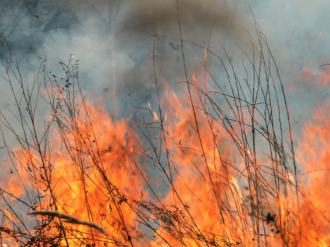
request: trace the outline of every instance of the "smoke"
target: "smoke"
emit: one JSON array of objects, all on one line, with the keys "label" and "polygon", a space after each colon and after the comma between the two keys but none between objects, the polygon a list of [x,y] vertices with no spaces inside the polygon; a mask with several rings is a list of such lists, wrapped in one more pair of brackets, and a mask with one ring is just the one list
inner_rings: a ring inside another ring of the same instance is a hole
[{"label": "smoke", "polygon": [[179,36],[179,28],[178,24],[180,19],[180,21],[184,35],[194,36],[196,41],[199,39],[207,39],[211,32],[216,35],[220,32],[224,35],[229,36],[236,31],[236,35],[242,31],[240,27],[243,23],[242,21],[243,17],[238,9],[233,9],[233,7],[221,1],[214,2],[214,1],[185,0],[178,3],[174,1],[156,1],[144,0],[127,5],[124,11],[126,17],[122,25],[122,30],[128,30],[131,34],[133,32],[138,35],[145,34],[150,35],[155,29],[162,37]]},{"label": "smoke", "polygon": [[[131,102],[138,106],[149,103],[153,106],[155,91],[153,73],[153,68],[149,59],[154,36],[154,47],[157,54],[155,67],[160,79],[168,82],[171,86],[180,81],[184,80],[177,6],[174,1],[130,0],[126,1],[116,0],[107,1],[99,0],[89,1],[85,0],[55,1],[23,0],[1,0],[0,17],[0,31],[8,40],[13,53],[16,54],[25,83],[32,83],[42,58],[47,56],[49,69],[53,74],[64,75],[58,61],[66,61],[72,53],[80,62],[80,79],[84,90],[90,95],[97,95],[104,100],[109,110],[118,113],[118,117],[131,115],[134,111]],[[265,2],[256,0],[247,2],[219,0],[215,1],[183,0],[179,4],[180,21],[183,39],[211,49],[221,57],[225,57],[220,43],[225,47],[234,65],[242,64],[242,54],[235,44],[238,44],[251,55],[248,31],[252,36],[253,41],[254,27],[252,13],[247,3],[251,6],[257,21],[267,38],[279,68],[284,84],[289,84],[302,73],[304,67],[309,67],[314,71],[326,61],[330,52],[327,45],[328,35],[326,31],[327,15],[323,14],[326,9],[326,1],[321,1],[317,6],[307,1],[275,1]],[[299,119],[305,105],[312,110],[320,98],[324,98],[327,91],[317,92],[312,88],[311,93],[302,95],[298,94],[291,95],[288,100],[292,112],[297,114],[294,118]],[[198,62],[195,58],[204,56],[204,51],[192,44],[184,43],[184,49],[189,74],[193,70],[198,72]],[[14,106],[9,85],[1,78],[0,109],[3,111]],[[223,70],[216,62],[214,67],[209,68],[219,79]],[[0,46],[0,53],[8,55],[5,43],[1,39]],[[237,75],[245,74],[244,68],[236,70]],[[216,61],[210,56],[210,64]],[[4,75],[4,69],[0,68],[1,74]]]},{"label": "smoke", "polygon": [[[183,79],[183,68],[179,25],[181,25],[182,37],[185,40],[190,41],[202,46],[207,47],[217,39],[226,44],[235,42],[239,43],[246,34],[243,23],[248,27],[248,22],[244,20],[242,10],[222,1],[199,1],[195,0],[191,1],[180,1],[178,6],[174,1],[154,1],[145,0],[141,1],[132,1],[122,9],[121,16],[126,16],[118,24],[115,37],[121,50],[126,50],[128,54],[132,54],[135,64],[130,73],[124,75],[125,89],[127,93],[143,88],[145,90],[139,90],[143,98],[149,98],[145,92],[149,92],[153,84],[152,67],[150,63],[146,63],[146,58],[151,57],[151,45],[155,50],[157,55],[156,69],[158,73],[161,67],[160,76],[171,84]],[[187,45],[183,48],[189,57],[186,61],[190,70],[193,69],[195,62],[193,56],[203,56],[203,50],[199,49],[192,45]]]},{"label": "smoke", "polygon": [[[153,1],[149,0],[133,1],[123,1],[117,0],[105,1],[99,0],[91,1],[85,0],[55,1],[23,0],[7,1],[3,0],[1,6],[0,31],[9,42],[12,51],[16,56],[27,84],[32,82],[35,76],[34,72],[39,66],[42,58],[47,56],[48,68],[55,74],[60,75],[64,73],[58,63],[61,59],[65,62],[73,54],[80,62],[80,79],[84,90],[91,94],[100,96],[104,98],[109,109],[113,111],[117,110],[121,114],[127,116],[134,111],[126,95],[130,95],[130,101],[137,105],[146,104],[149,100],[152,104],[154,94],[153,69],[149,59],[154,35],[154,48],[157,54],[156,69],[161,77],[171,85],[183,78],[183,71],[179,27],[179,12],[183,39],[206,47],[215,43],[215,39],[222,42],[227,48],[247,36],[244,28],[251,29],[253,21],[245,14],[249,6],[236,2],[218,1],[182,0],[178,7],[174,1]],[[185,51],[188,57],[187,64],[190,71],[195,67],[194,56],[203,56],[203,50],[197,48],[192,45],[185,45]],[[1,95],[1,109],[12,104],[11,95]],[[3,39],[0,44],[0,53],[9,56]],[[9,87],[2,81],[7,92]]]},{"label": "smoke", "polygon": [[[328,68],[320,67],[323,64],[328,63],[330,51],[328,44],[330,38],[327,25],[330,18],[327,12],[329,8],[327,1],[323,1],[315,2],[307,0],[299,1],[281,1],[258,2],[253,5],[253,10],[260,26],[266,35],[276,61],[284,83],[286,87],[288,95],[288,102],[293,122],[293,127],[298,137],[305,121],[310,119],[311,114],[315,108],[329,98],[329,92],[327,87],[320,88],[319,81],[327,72]],[[307,69],[320,76],[306,78],[304,74]]]}]

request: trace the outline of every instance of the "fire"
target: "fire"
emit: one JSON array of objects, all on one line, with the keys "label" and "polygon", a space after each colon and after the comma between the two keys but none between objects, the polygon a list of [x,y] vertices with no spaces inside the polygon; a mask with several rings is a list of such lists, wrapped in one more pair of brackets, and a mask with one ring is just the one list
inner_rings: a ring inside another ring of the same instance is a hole
[{"label": "fire", "polygon": [[[10,192],[16,197],[22,197],[30,188],[38,192],[37,197],[41,200],[33,205],[36,210],[55,210],[86,221],[92,221],[104,227],[107,235],[120,242],[127,237],[122,234],[123,227],[130,235],[135,233],[129,228],[137,223],[134,220],[135,213],[127,203],[140,199],[140,194],[144,190],[143,186],[144,182],[139,170],[130,158],[136,156],[137,152],[133,147],[141,145],[139,138],[135,132],[129,128],[126,121],[113,122],[109,115],[105,113],[102,106],[94,107],[87,102],[85,106],[92,124],[87,125],[81,124],[78,129],[73,128],[69,130],[62,128],[54,129],[50,138],[50,149],[46,156],[41,158],[37,151],[31,149],[27,151],[17,147],[12,151],[17,160],[16,164],[20,178],[13,174],[9,180],[8,187]],[[77,238],[98,235],[97,231],[93,231],[84,225],[73,226],[72,230],[82,232],[74,234]],[[77,240],[68,238],[69,245],[77,245]],[[82,118],[72,119],[78,123]],[[45,167],[49,168],[48,172],[43,171]],[[7,216],[13,221],[12,215]],[[41,181],[36,183],[35,178]],[[46,179],[52,182],[47,184]],[[1,186],[6,187],[2,182]]]},{"label": "fire", "polygon": [[[44,241],[41,246],[217,246],[328,246],[330,242],[329,232],[330,214],[326,208],[330,194],[326,191],[330,140],[328,112],[320,109],[315,114],[313,123],[305,124],[303,137],[299,142],[296,154],[285,146],[282,130],[282,119],[290,119],[279,106],[271,106],[270,91],[275,85],[260,89],[266,102],[259,103],[260,96],[255,98],[250,87],[252,103],[248,100],[234,70],[236,89],[230,84],[233,95],[224,92],[218,84],[209,82],[208,71],[205,67],[201,74],[194,72],[176,93],[160,75],[156,80],[157,97],[157,107],[134,106],[137,112],[132,118],[115,121],[105,110],[103,102],[99,100],[88,102],[72,88],[75,84],[68,83],[62,88],[55,79],[41,91],[49,100],[50,107],[49,124],[43,129],[34,123],[31,128],[32,142],[17,138],[22,143],[11,151],[4,166],[8,176],[0,181],[1,197],[5,203],[0,208],[6,220],[0,231],[14,238],[4,244],[19,246],[21,239],[32,245],[38,241]],[[12,203],[13,198],[25,206],[24,210]],[[204,48],[204,61],[206,65],[209,54]],[[280,122],[281,132],[277,131],[278,122],[274,123],[275,119]],[[23,221],[35,222],[34,226],[26,225]],[[30,216],[31,211],[37,211],[38,216]],[[305,70],[305,75],[308,80],[311,72]],[[227,102],[225,106],[221,103],[224,98]],[[70,68],[64,71],[69,76]],[[256,105],[265,107],[260,110]],[[26,107],[31,116],[31,109]]]},{"label": "fire", "polygon": [[[40,191],[40,202],[34,206],[38,210],[54,210],[87,221],[92,221],[102,226],[112,241],[135,245],[142,243],[149,245],[193,246],[220,245],[238,245],[249,246],[261,241],[261,236],[270,230],[263,220],[254,220],[245,198],[252,198],[259,193],[260,185],[251,183],[248,192],[242,191],[241,186],[248,183],[250,169],[261,167],[244,141],[235,134],[242,127],[234,123],[229,131],[225,129],[220,119],[211,119],[202,103],[208,95],[200,96],[195,89],[202,87],[197,75],[193,75],[194,88],[191,96],[185,92],[177,94],[163,81],[165,92],[159,103],[163,106],[161,112],[152,111],[149,103],[150,120],[159,127],[152,140],[162,139],[163,144],[160,151],[151,139],[151,150],[138,148],[147,145],[140,141],[138,133],[129,128],[128,121],[121,121],[115,124],[103,110],[102,104],[98,103],[97,108],[86,102],[84,106],[86,111],[75,118],[67,118],[56,109],[49,118],[61,119],[49,138],[50,152],[41,157],[36,151],[23,152],[19,149],[14,150],[20,175],[25,185],[29,185],[32,189]],[[158,203],[149,200],[151,191],[145,189],[146,185],[151,186],[155,184],[147,174],[148,167],[143,167],[135,161],[144,161],[142,154],[146,156],[149,163],[153,163],[161,169],[166,178],[167,190],[158,190]],[[143,224],[147,225],[145,217],[155,222],[159,221],[158,226],[154,231],[154,239],[147,241],[145,237],[138,237]],[[103,240],[94,230],[82,225],[78,225],[71,228],[79,238],[92,238],[95,234],[98,242]],[[272,245],[282,241],[279,235],[283,226],[277,224],[274,217],[269,222],[273,222],[277,235],[271,235],[267,242]],[[15,196],[23,195],[22,185],[12,184],[11,190]],[[26,166],[31,166],[33,171],[43,183],[36,183]],[[289,208],[286,198],[282,195],[280,212],[283,214],[284,207]],[[61,243],[77,244],[77,240],[69,238]],[[166,160],[160,158],[159,151],[166,153]],[[263,231],[259,230],[258,237],[255,232],[258,227],[264,227]],[[273,182],[264,181],[271,188]],[[148,124],[145,117],[141,124]],[[290,208],[291,212],[296,212],[295,208]],[[145,195],[141,199],[141,190]],[[271,163],[269,159],[263,163]],[[208,91],[213,89],[208,85]],[[264,217],[265,213],[257,217]]]},{"label": "fire", "polygon": [[300,176],[304,182],[301,187],[302,194],[305,196],[301,206],[301,217],[303,221],[303,230],[305,246],[311,245],[316,246],[328,246],[330,242],[330,233],[329,229],[330,217],[330,213],[328,209],[328,202],[330,195],[326,188],[329,186],[328,172],[330,171],[329,161],[330,153],[329,149],[330,145],[330,134],[329,129],[330,125],[329,121],[330,115],[328,114],[329,104],[325,104],[322,108],[320,107],[316,110],[313,116],[313,122],[307,122],[303,129],[304,138],[299,141],[297,160],[304,170]]},{"label": "fire", "polygon": [[[170,244],[172,246],[180,246],[184,244],[188,246],[204,246],[205,242],[212,243],[220,242],[230,244],[246,244],[252,241],[252,231],[246,239],[242,239],[240,235],[250,231],[247,225],[239,217],[244,211],[241,206],[242,195],[235,177],[235,172],[229,167],[231,156],[235,153],[234,146],[230,144],[230,137],[219,123],[213,122],[208,124],[209,119],[200,111],[196,112],[200,128],[198,134],[194,126],[194,115],[190,107],[181,102],[189,102],[189,97],[185,95],[176,95],[165,82],[165,95],[162,101],[164,106],[169,106],[164,109],[166,116],[170,116],[171,122],[167,120],[165,125],[169,140],[165,149],[171,150],[170,164],[177,177],[171,185],[171,191],[162,202],[168,207],[181,208],[180,212],[174,211],[182,217],[186,217],[181,226],[175,224],[171,226],[183,235],[179,236],[171,234],[164,227],[158,231],[159,237],[153,242],[153,246]],[[226,207],[233,209],[238,213],[231,214]],[[198,78],[194,75],[193,80],[198,83]],[[225,198],[229,193],[229,197]]]}]

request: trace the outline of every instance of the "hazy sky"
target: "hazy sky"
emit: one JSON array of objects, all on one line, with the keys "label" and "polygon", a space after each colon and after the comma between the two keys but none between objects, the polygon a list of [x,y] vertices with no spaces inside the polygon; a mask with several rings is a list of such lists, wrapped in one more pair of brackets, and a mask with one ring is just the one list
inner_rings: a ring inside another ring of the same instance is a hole
[{"label": "hazy sky", "polygon": [[[68,61],[71,53],[80,61],[80,77],[86,91],[103,97],[108,107],[112,109],[120,109],[123,114],[131,114],[133,109],[128,103],[127,94],[136,105],[145,104],[153,99],[152,67],[146,60],[150,55],[154,21],[149,20],[156,20],[157,28],[156,50],[160,53],[163,64],[162,75],[171,85],[182,78],[182,63],[180,59],[178,31],[173,0],[152,1],[114,0],[58,0],[54,1],[28,0],[0,0],[0,30],[9,41],[13,51],[17,56],[26,81],[33,80],[33,68],[37,69],[42,58],[47,54],[49,70],[60,75],[62,73],[58,61]],[[254,26],[250,5],[262,30],[267,37],[289,95],[289,104],[295,125],[299,129],[303,119],[310,117],[308,113],[328,97],[328,90],[323,86],[316,85],[321,75],[325,78],[326,69],[318,67],[327,62],[330,54],[330,35],[328,30],[330,3],[325,0],[313,1],[309,0],[231,1],[192,1],[184,0],[181,5],[184,39],[195,42],[203,46],[207,45],[208,36],[213,22],[212,37],[212,45],[218,41],[222,42],[235,63],[234,42],[243,43],[244,48],[244,26],[253,36]],[[12,105],[12,98],[8,92],[9,88],[4,80],[0,80],[0,109]],[[187,45],[189,64],[193,57],[202,55],[198,49]],[[1,52],[7,54],[2,41]],[[304,79],[304,73],[309,75],[309,80]],[[214,22],[216,15],[219,19]]]}]

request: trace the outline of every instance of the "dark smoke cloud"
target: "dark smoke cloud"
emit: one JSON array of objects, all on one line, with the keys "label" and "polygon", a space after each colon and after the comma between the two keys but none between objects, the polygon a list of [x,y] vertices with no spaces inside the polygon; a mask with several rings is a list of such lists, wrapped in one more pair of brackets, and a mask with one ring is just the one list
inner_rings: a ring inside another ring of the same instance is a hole
[{"label": "dark smoke cloud", "polygon": [[[183,31],[187,35],[192,34],[196,37],[201,37],[211,31],[217,33],[220,31],[227,36],[231,35],[235,31],[238,33],[242,31],[241,27],[243,17],[238,9],[235,10],[232,6],[221,1],[216,2],[212,1],[189,0],[179,1],[179,5],[174,1],[157,1],[143,0],[127,5],[125,12],[127,17],[122,24],[122,29],[127,30],[131,33],[134,33],[140,35],[144,33],[151,35],[155,27],[162,36],[171,35],[178,35],[179,28],[178,25],[178,20],[179,16]],[[179,15],[178,13],[177,9],[179,9]]]},{"label": "dark smoke cloud", "polygon": [[[156,1],[144,0],[142,1],[129,1],[119,12],[120,16],[125,16],[118,22],[117,28],[115,33],[116,43],[121,50],[125,50],[129,55],[131,52],[134,63],[134,67],[124,77],[126,93],[138,90],[141,94],[139,99],[149,98],[146,94],[153,85],[152,66],[144,61],[150,56],[152,41],[151,36],[155,37],[154,49],[162,55],[157,56],[156,68],[158,71],[162,68],[160,75],[164,77],[169,83],[174,83],[183,78],[183,70],[180,39],[178,7],[175,1]],[[235,42],[240,43],[247,34],[243,27],[250,28],[251,26],[244,16],[241,9],[234,5],[223,1],[201,1],[195,0],[191,1],[185,0],[179,3],[180,22],[182,31],[182,38],[200,45],[207,47],[209,43],[212,39],[217,39],[226,44]],[[190,71],[196,62],[191,56],[203,56],[203,51],[191,45],[186,45],[185,50],[190,58],[187,61]]]}]

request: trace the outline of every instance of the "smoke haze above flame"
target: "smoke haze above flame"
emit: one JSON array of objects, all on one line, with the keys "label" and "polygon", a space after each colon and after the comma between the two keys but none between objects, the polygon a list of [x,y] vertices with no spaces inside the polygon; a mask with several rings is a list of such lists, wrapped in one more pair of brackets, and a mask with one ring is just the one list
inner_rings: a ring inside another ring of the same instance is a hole
[{"label": "smoke haze above flame", "polygon": [[[17,55],[19,65],[26,82],[32,82],[35,75],[34,71],[40,66],[41,58],[47,57],[49,70],[54,74],[59,75],[63,72],[58,64],[62,59],[65,63],[72,53],[80,62],[80,79],[84,89],[89,93],[103,97],[107,105],[112,111],[116,111],[123,115],[128,116],[132,113],[132,107],[126,96],[130,93],[130,100],[136,105],[144,104],[153,100],[153,94],[152,65],[146,61],[150,54],[153,32],[157,39],[155,45],[156,52],[162,55],[162,64],[157,61],[157,68],[162,67],[161,75],[171,84],[175,83],[184,76],[180,49],[178,19],[176,7],[173,1],[120,1],[116,0],[106,1],[51,1],[43,2],[34,0],[26,1],[7,1],[3,6],[0,21],[3,35],[8,39],[12,52]],[[180,19],[182,27],[183,38],[207,47],[210,35],[227,45],[242,40],[246,33],[248,18],[244,16],[244,9],[234,4],[223,1],[180,1]],[[192,64],[193,56],[203,54],[204,52],[191,45],[188,49],[189,56],[188,63]],[[0,105],[2,109],[12,105],[11,96],[6,93],[1,96]],[[8,55],[3,39],[0,50],[4,55]],[[1,81],[5,92],[11,90],[5,81]],[[250,17],[250,30],[253,21]],[[246,11],[247,5],[243,5]]]},{"label": "smoke haze above flame", "polygon": [[[150,67],[141,64],[149,55],[153,25],[156,24],[159,45],[158,50],[164,57],[164,63],[172,73],[175,68],[177,73],[182,73],[179,53],[171,47],[170,43],[175,47],[179,46],[177,18],[174,1],[120,1],[116,0],[106,1],[51,1],[43,2],[35,0],[23,1],[19,0],[11,1],[3,0],[1,12],[1,32],[9,39],[12,49],[19,57],[28,61],[30,65],[27,69],[38,66],[39,62],[38,58],[44,56],[44,47],[47,54],[50,68],[55,69],[53,65],[67,58],[72,54],[81,61],[81,71],[84,75],[85,85],[87,90],[102,94],[104,89],[111,88],[115,85],[127,93],[127,88],[136,88],[148,90]],[[249,8],[246,4],[250,4],[258,22],[268,39],[284,75],[291,81],[294,72],[299,73],[300,69],[312,63],[315,68],[327,59],[328,49],[325,44],[329,37],[326,31],[327,16],[324,12],[327,8],[326,1],[319,1],[317,5],[310,1],[269,1],[265,3],[257,0],[245,2],[241,1],[187,1],[181,1],[180,8],[184,39],[195,42],[203,46],[207,44],[209,35],[212,28],[212,37],[224,43],[238,43],[247,36],[243,27],[253,34],[253,22]],[[1,105],[9,103],[2,99]],[[318,37],[323,30],[323,36]],[[26,66],[22,61],[21,66]]]},{"label": "smoke haze above flame", "polygon": [[[34,76],[33,72],[40,64],[41,59],[47,55],[49,68],[55,74],[63,73],[57,62],[70,58],[70,53],[80,60],[80,79],[85,90],[92,94],[101,96],[111,111],[127,116],[133,113],[132,101],[136,106],[153,101],[154,90],[151,64],[146,62],[150,54],[153,33],[156,34],[155,48],[157,53],[161,54],[161,60],[156,61],[156,68],[162,68],[160,76],[172,85],[183,78],[183,72],[177,16],[174,1],[120,1],[116,0],[106,1],[51,1],[43,2],[35,0],[23,1],[19,0],[11,1],[2,1],[0,22],[3,35],[8,39],[12,50],[17,56],[26,81],[32,81]],[[217,52],[222,52],[219,43],[223,44],[235,64],[242,64],[242,56],[237,56],[237,43],[248,52],[250,47],[244,46],[250,41],[247,32],[254,36],[254,24],[250,5],[257,21],[267,38],[276,60],[283,80],[288,89],[297,88],[288,91],[291,95],[288,102],[298,131],[303,121],[319,102],[327,98],[328,92],[310,84],[301,88],[306,67],[313,71],[314,75],[327,72],[319,70],[320,65],[327,63],[330,50],[326,44],[330,37],[326,31],[327,15],[323,14],[328,8],[327,1],[319,1],[317,5],[310,1],[270,1],[266,3],[256,0],[247,2],[237,1],[180,1],[180,9],[183,39],[187,40],[206,47],[211,36],[211,47]],[[196,69],[196,57],[202,57],[204,52],[192,45],[186,44],[188,69]],[[2,110],[13,103],[8,93],[9,87],[2,79],[1,84],[3,88],[0,99],[0,106]],[[7,52],[3,41],[0,48],[2,53]]]}]

